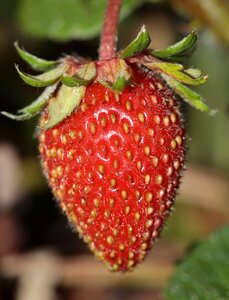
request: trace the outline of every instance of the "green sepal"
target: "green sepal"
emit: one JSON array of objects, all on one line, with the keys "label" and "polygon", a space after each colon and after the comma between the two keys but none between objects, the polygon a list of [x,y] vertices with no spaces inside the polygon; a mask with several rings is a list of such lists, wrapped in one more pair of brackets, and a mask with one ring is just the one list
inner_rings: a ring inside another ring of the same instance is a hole
[{"label": "green sepal", "polygon": [[54,83],[55,82],[67,71],[68,67],[66,64],[60,64],[59,66],[54,69],[53,69],[42,74],[37,76],[30,75],[23,72],[19,70],[19,68],[17,65],[15,66],[18,73],[24,82],[31,86],[36,87],[45,87]]},{"label": "green sepal", "polygon": [[81,79],[89,82],[95,78],[96,74],[96,66],[94,62],[88,62],[90,63],[86,63],[81,66],[79,70],[78,70],[76,75]]},{"label": "green sepal", "polygon": [[96,67],[94,62],[90,62],[81,66],[73,76],[68,76],[67,74],[63,74],[63,75],[61,78],[61,82],[65,85],[69,87],[86,86],[93,80],[96,75]]},{"label": "green sepal", "polygon": [[150,53],[154,56],[161,59],[165,60],[174,61],[179,61],[191,54],[194,50],[196,45],[197,39],[197,33],[198,32],[194,31],[180,41],[164,49],[160,50],[151,50]]},{"label": "green sepal", "polygon": [[112,90],[119,92],[123,91],[127,84],[127,82],[124,76],[119,76],[116,80],[112,87]]},{"label": "green sepal", "polygon": [[190,76],[190,72],[193,75],[202,74],[198,72],[200,71],[196,69],[196,74],[193,73],[195,73],[194,69],[189,69],[185,70],[183,66],[183,65],[175,63],[163,62],[155,62],[153,63],[144,63],[145,66],[156,71],[158,71],[161,73],[159,74],[164,73],[169,76],[180,82],[191,85],[198,85],[203,84],[207,81],[208,77],[207,75],[199,77]]},{"label": "green sepal", "polygon": [[37,114],[47,105],[48,101],[53,93],[55,92],[57,85],[57,83],[54,84],[46,88],[43,92],[34,102],[27,106],[19,110],[18,111],[18,115],[13,114],[6,112],[2,112],[0,113],[14,120],[21,121],[29,119],[33,117]]},{"label": "green sepal", "polygon": [[119,58],[123,58],[123,59],[131,57],[145,50],[149,45],[151,41],[149,34],[146,30],[144,25],[143,25],[140,31],[135,39],[123,50],[122,50],[118,56]]},{"label": "green sepal", "polygon": [[65,85],[69,87],[73,87],[86,86],[88,85],[90,81],[81,79],[74,76],[72,76],[72,77],[65,74],[61,77],[61,82]]},{"label": "green sepal", "polygon": [[197,109],[210,114],[210,115],[214,115],[216,111],[209,108],[207,104],[205,104],[205,101],[203,97],[189,88],[184,85],[183,84],[167,75],[163,74],[161,74],[162,77],[166,82],[170,88],[186,102]]},{"label": "green sepal", "polygon": [[86,89],[87,88],[83,86],[79,87],[68,87],[64,85],[62,85],[59,89],[57,94],[55,98],[50,100],[48,108],[48,117],[42,129],[46,129],[51,128],[62,121],[63,120],[73,112],[78,106],[81,100],[84,96]]},{"label": "green sepal", "polygon": [[56,66],[58,62],[56,61],[51,61],[39,58],[29,53],[23,49],[19,47],[17,40],[14,44],[15,47],[17,52],[22,59],[34,70],[39,71],[46,71]]},{"label": "green sepal", "polygon": [[34,116],[26,113],[17,115],[13,114],[3,111],[0,112],[0,113],[5,116],[13,120],[20,121],[28,120],[29,119],[33,117]]}]

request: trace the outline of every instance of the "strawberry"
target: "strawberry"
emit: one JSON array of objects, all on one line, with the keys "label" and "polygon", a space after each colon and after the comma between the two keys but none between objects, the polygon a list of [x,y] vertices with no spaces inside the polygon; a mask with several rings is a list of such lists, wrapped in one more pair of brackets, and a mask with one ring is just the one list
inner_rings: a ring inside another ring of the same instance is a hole
[{"label": "strawberry", "polygon": [[[154,76],[137,68],[132,67],[132,84],[118,94],[97,82],[88,85],[85,95],[80,104],[79,108],[58,125],[46,130],[41,130],[39,137],[39,148],[44,170],[53,192],[69,220],[88,244],[91,250],[112,270],[130,271],[137,263],[143,259],[152,242],[157,238],[162,226],[170,211],[181,174],[184,163],[185,139],[181,116],[177,101],[166,85]],[[48,112],[47,108],[41,121],[43,123]]]},{"label": "strawberry", "polygon": [[133,270],[134,266],[143,260],[147,251],[158,237],[165,221],[170,213],[180,181],[184,164],[185,148],[185,136],[182,117],[179,107],[178,96],[203,111],[209,111],[201,96],[186,87],[183,83],[192,85],[204,83],[207,78],[197,69],[191,68],[185,69],[182,64],[173,62],[181,59],[192,51],[196,43],[197,33],[193,32],[177,44],[162,50],[154,50],[147,48],[150,42],[148,33],[143,26],[136,39],[123,50],[113,56],[101,55],[102,59],[94,62],[69,56],[53,61],[42,60],[30,54],[15,44],[17,52],[33,69],[46,72],[35,77],[24,73],[16,67],[21,78],[28,84],[38,87],[48,86],[37,100],[19,111],[18,115],[1,112],[9,117],[18,120],[28,119],[40,112],[42,112],[37,131],[42,168],[49,184],[62,210],[95,255],[106,264],[109,270],[126,272]]}]

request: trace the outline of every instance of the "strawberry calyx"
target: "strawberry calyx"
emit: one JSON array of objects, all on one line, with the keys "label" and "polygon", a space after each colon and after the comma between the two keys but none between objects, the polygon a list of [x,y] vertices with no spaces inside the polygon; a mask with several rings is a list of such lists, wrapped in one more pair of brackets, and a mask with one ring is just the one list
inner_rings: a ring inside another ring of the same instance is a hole
[{"label": "strawberry calyx", "polygon": [[[50,61],[38,58],[19,47],[17,41],[14,45],[20,57],[35,71],[45,71],[40,75],[30,75],[22,72],[16,64],[16,70],[23,81],[34,87],[47,87],[40,97],[31,104],[19,110],[17,115],[11,114],[7,112],[0,112],[4,115],[15,120],[24,120],[29,119],[42,111],[45,106],[48,105],[49,116],[46,119],[46,124],[40,125],[44,129],[50,128],[60,122],[74,111],[79,105],[85,93],[87,86],[92,82],[98,82],[116,93],[122,92],[128,84],[131,85],[132,73],[131,69],[133,65],[146,69],[159,77],[179,96],[185,101],[199,110],[212,114],[214,111],[209,108],[205,102],[202,96],[188,88],[186,85],[197,85],[204,84],[208,78],[208,75],[203,75],[199,69],[191,68],[186,68],[179,62],[193,52],[196,46],[197,38],[197,33],[194,31],[177,43],[162,50],[155,50],[148,48],[151,40],[149,35],[144,25],[135,39],[123,50],[118,53],[116,57],[107,60],[89,61],[82,58],[76,58],[72,56],[67,56],[55,61]],[[57,97],[51,97],[56,93]]]}]

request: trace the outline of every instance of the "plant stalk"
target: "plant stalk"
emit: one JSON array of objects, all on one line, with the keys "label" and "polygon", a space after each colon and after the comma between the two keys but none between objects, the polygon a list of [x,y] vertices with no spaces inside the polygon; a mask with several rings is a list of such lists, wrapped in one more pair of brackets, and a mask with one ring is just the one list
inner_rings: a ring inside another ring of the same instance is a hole
[{"label": "plant stalk", "polygon": [[99,55],[99,59],[101,60],[105,60],[114,57],[116,53],[117,41],[117,31],[122,0],[108,0],[103,27],[100,44]]}]

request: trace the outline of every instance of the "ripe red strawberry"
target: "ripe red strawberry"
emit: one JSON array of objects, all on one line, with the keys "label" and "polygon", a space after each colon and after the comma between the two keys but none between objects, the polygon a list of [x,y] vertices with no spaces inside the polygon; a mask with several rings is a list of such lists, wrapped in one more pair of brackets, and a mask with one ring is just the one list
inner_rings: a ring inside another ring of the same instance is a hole
[{"label": "ripe red strawberry", "polygon": [[[78,109],[63,121],[53,128],[41,131],[39,137],[42,164],[53,192],[70,221],[89,245],[90,249],[107,265],[110,270],[121,271],[131,270],[138,262],[142,261],[151,244],[158,236],[164,222],[169,214],[179,182],[182,168],[184,164],[185,138],[178,103],[169,89],[163,82],[154,76],[133,66],[132,84],[118,94],[96,82],[89,85]],[[48,114],[48,107],[44,114]],[[41,123],[46,122],[42,118]]]},{"label": "ripe red strawberry", "polygon": [[195,31],[175,45],[164,50],[158,51],[147,49],[150,39],[144,27],[135,40],[115,57],[94,62],[67,56],[57,61],[48,61],[37,58],[16,46],[19,55],[36,70],[49,70],[43,74],[36,76],[26,75],[17,69],[22,79],[30,85],[40,87],[50,85],[34,103],[20,110],[18,116],[3,112],[7,116],[17,120],[28,119],[43,110],[38,128],[39,148],[43,170],[59,204],[71,223],[77,230],[95,255],[105,263],[111,271],[121,271],[132,270],[135,265],[143,260],[147,251],[158,236],[173,204],[184,164],[185,140],[182,118],[175,94],[202,110],[208,111],[208,107],[203,102],[201,97],[182,84],[200,84],[206,82],[206,77],[201,76],[200,71],[192,68],[186,69],[180,64],[168,62],[181,58],[192,50],[196,41]]}]

